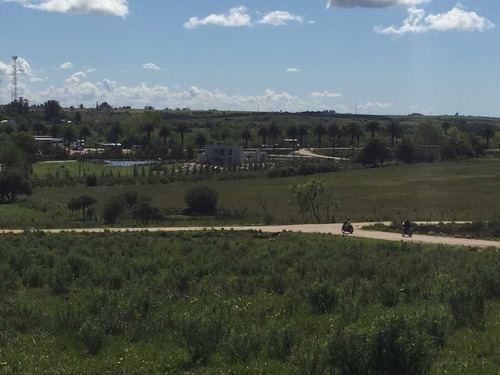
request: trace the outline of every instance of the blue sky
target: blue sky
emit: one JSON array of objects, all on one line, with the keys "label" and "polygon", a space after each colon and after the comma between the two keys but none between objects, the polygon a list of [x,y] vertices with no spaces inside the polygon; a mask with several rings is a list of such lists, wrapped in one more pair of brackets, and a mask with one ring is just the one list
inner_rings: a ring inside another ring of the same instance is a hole
[{"label": "blue sky", "polygon": [[107,101],[114,106],[129,105],[137,109],[152,104],[156,109],[183,107],[195,109],[300,111],[333,109],[340,112],[382,114],[405,114],[416,112],[427,114],[460,114],[500,116],[500,2],[491,0],[463,0],[459,2],[444,0],[320,0],[313,1],[281,0],[10,0],[0,0],[0,78],[3,82],[2,104],[10,100],[12,55],[18,55],[19,93],[35,104],[54,98],[66,106]]}]

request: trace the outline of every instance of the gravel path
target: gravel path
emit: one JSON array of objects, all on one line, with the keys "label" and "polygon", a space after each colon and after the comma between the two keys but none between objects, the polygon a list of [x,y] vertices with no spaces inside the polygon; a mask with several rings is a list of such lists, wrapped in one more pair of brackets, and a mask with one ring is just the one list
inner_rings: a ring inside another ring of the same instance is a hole
[{"label": "gravel path", "polygon": [[[309,233],[324,233],[338,235],[342,235],[341,230],[342,224],[310,224],[288,225],[262,226],[236,226],[214,227],[159,227],[137,228],[90,228],[84,229],[80,228],[76,229],[44,229],[43,232],[50,233],[75,232],[80,233],[104,233],[105,231],[112,232],[138,232],[142,231],[159,232],[191,231],[210,230],[258,230],[269,233],[277,233],[285,231]],[[361,229],[362,227],[370,225],[374,223],[354,223],[354,233],[348,236],[400,242],[437,244],[483,248],[489,247],[500,248],[500,241],[494,241],[471,239],[448,237],[421,235],[415,235],[411,238],[406,237],[404,238],[398,233],[380,232]],[[23,230],[0,230],[0,234],[11,233],[23,233]],[[383,223],[388,225],[391,223]]]}]

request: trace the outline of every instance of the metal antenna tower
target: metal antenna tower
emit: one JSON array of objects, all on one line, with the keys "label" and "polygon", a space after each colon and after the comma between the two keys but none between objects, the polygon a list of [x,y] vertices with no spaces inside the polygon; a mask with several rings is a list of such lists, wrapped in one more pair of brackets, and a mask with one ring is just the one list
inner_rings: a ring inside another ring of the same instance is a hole
[{"label": "metal antenna tower", "polygon": [[13,59],[13,63],[12,68],[13,66],[12,79],[12,87],[11,102],[15,102],[13,101],[17,99],[17,61],[18,57],[17,56],[13,56],[12,59]]}]

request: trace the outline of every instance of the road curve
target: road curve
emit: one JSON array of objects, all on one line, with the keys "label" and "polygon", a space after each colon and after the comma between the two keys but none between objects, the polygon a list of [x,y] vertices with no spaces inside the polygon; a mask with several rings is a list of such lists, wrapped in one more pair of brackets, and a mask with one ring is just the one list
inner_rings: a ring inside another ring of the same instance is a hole
[{"label": "road curve", "polygon": [[[224,230],[233,230],[242,231],[253,230],[271,233],[277,233],[285,231],[308,233],[323,233],[328,234],[341,235],[341,230],[342,224],[333,224],[309,224],[287,225],[259,226],[236,226],[214,227],[158,227],[138,228],[134,227],[126,228],[86,228],[64,229],[41,229],[40,231],[47,233],[62,233],[66,232],[85,233],[126,232],[139,232],[143,231],[156,232],[197,231]],[[351,236],[361,238],[375,239],[388,241],[416,243],[435,244],[481,248],[491,247],[500,249],[500,241],[495,241],[436,236],[420,235],[415,235],[411,238],[406,237],[404,238],[398,233],[380,232],[361,229],[363,227],[370,225],[374,223],[356,223],[354,226],[354,232]],[[4,234],[11,233],[15,234],[24,233],[25,230],[5,229],[0,231],[0,234]],[[390,223],[383,223],[387,225]]]}]

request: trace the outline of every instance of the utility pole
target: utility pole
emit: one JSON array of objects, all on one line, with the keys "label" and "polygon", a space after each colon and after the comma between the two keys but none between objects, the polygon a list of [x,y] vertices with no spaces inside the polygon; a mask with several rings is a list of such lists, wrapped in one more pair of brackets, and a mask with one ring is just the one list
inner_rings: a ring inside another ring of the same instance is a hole
[{"label": "utility pole", "polygon": [[14,102],[14,100],[17,100],[17,61],[18,57],[17,56],[13,56],[12,58],[13,60],[12,69],[13,67],[12,78],[12,85],[11,102]]}]

